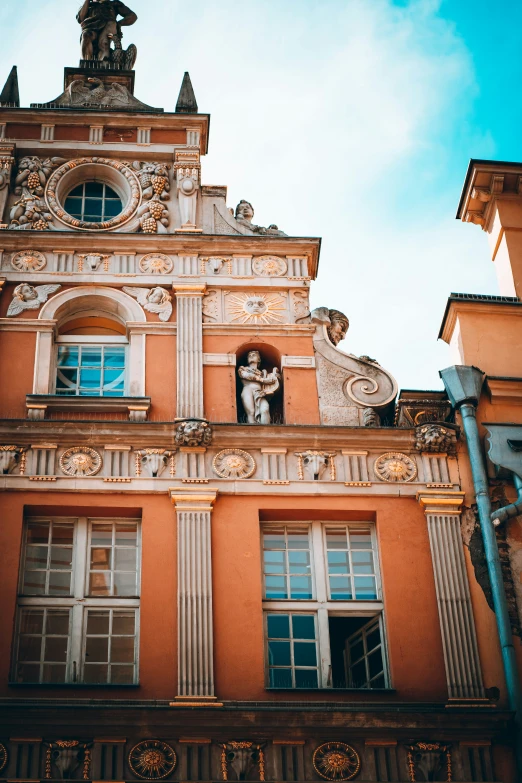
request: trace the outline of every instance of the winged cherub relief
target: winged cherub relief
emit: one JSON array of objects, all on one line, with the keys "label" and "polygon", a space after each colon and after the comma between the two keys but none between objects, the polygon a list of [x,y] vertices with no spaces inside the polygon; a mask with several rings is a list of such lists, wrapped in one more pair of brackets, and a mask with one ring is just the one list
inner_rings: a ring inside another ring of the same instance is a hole
[{"label": "winged cherub relief", "polygon": [[12,317],[17,315],[24,310],[31,309],[39,309],[43,303],[47,301],[49,295],[61,288],[59,284],[32,286],[26,283],[22,283],[15,288],[13,295],[13,299],[9,306],[7,313],[7,317]]},{"label": "winged cherub relief", "polygon": [[159,319],[163,321],[168,321],[172,312],[172,296],[163,288],[158,286],[150,289],[138,287],[127,287],[123,286],[123,291],[128,294],[137,299],[138,303],[143,306],[145,310],[159,315]]}]

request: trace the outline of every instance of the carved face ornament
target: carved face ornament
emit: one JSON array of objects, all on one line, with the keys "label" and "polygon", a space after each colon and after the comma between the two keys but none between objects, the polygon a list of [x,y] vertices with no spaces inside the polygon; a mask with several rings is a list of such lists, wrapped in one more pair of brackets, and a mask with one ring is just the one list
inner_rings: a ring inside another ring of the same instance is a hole
[{"label": "carved face ornament", "polygon": [[266,324],[273,323],[280,323],[284,322],[284,317],[280,312],[285,310],[285,303],[280,294],[247,294],[243,294],[231,295],[228,300],[228,309],[232,322],[247,323],[262,323]]}]

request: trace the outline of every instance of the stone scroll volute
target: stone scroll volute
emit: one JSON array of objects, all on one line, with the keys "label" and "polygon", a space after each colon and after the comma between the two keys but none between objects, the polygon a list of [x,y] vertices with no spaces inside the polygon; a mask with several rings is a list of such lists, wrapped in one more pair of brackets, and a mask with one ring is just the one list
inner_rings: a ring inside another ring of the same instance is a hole
[{"label": "stone scroll volute", "polygon": [[[343,339],[348,327],[348,319],[338,324],[334,324],[334,319],[342,314],[324,307],[312,311],[312,321],[317,326],[313,337],[320,406],[321,424],[328,425],[362,426],[364,409],[373,408],[378,412],[383,410],[395,399],[398,388],[394,377],[378,364],[367,357],[359,357],[345,353],[336,346]],[[336,344],[332,341],[331,336],[336,340]]]}]

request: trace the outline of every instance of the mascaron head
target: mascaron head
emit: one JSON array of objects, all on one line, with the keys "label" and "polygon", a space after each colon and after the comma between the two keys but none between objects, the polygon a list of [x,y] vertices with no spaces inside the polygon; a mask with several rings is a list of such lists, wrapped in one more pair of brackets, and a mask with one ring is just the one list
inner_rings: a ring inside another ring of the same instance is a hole
[{"label": "mascaron head", "polygon": [[236,209],[235,217],[241,219],[252,220],[254,215],[254,210],[251,203],[245,200],[241,200],[237,206]]},{"label": "mascaron head", "polygon": [[329,339],[335,346],[345,337],[349,327],[349,319],[341,312],[333,309],[329,310],[329,315],[331,323],[327,328]]}]

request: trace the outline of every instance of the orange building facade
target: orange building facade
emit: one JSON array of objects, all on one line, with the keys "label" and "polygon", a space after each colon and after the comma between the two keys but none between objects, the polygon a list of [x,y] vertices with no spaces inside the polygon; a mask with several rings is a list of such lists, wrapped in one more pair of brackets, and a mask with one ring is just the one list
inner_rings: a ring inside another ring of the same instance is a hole
[{"label": "orange building facade", "polygon": [[[133,25],[131,9],[117,2],[103,18],[88,1],[81,12],[83,57],[78,68],[65,68],[64,92],[51,103],[21,109],[15,70],[0,97],[0,364],[2,417],[0,421],[0,548],[2,559],[0,662],[0,776],[6,780],[218,780],[515,781],[515,722],[506,687],[475,508],[474,488],[460,422],[444,392],[399,390],[393,376],[368,356],[356,357],[339,347],[349,328],[345,314],[325,307],[310,310],[309,289],[318,272],[320,239],[288,236],[276,226],[258,227],[247,200],[232,210],[226,206],[226,187],[201,184],[201,160],[208,148],[209,116],[199,112],[187,73],[173,114],[148,106],[134,97],[134,48],[123,50],[117,34],[103,50],[114,12]],[[455,364],[476,365],[488,375],[478,413],[479,422],[521,422],[518,274],[522,256],[516,244],[521,199],[515,185],[508,195],[479,199],[487,207],[498,264],[514,286],[509,299],[451,296],[441,335],[454,350]],[[522,529],[516,516],[497,529],[519,666]],[[500,170],[517,183],[522,165],[479,163],[476,176],[484,193]],[[513,497],[511,473],[498,474],[490,463],[492,496]]]}]

